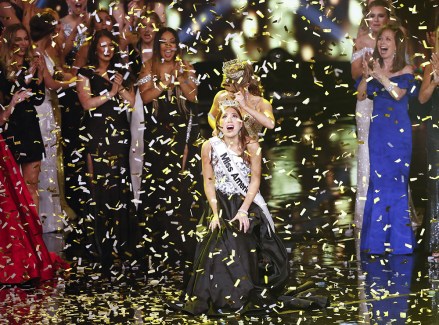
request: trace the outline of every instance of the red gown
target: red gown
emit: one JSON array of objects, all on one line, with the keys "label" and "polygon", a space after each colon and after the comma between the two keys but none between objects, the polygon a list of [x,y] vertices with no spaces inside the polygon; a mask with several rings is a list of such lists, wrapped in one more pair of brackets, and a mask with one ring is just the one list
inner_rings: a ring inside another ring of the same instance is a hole
[{"label": "red gown", "polygon": [[19,284],[34,279],[42,281],[53,278],[54,274],[54,266],[51,257],[43,240],[42,235],[42,227],[39,217],[20,171],[19,167],[15,161],[2,136],[0,134],[0,283],[5,284]]}]

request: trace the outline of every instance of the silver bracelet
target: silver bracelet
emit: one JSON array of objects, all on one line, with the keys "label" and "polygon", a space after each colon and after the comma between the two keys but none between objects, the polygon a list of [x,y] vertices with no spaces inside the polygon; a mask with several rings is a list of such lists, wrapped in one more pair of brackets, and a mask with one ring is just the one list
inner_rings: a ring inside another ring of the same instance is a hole
[{"label": "silver bracelet", "polygon": [[240,209],[239,208],[238,212],[242,213],[248,216],[248,212],[244,210]]},{"label": "silver bracelet", "polygon": [[389,92],[392,92],[394,90],[395,86],[393,83],[390,83],[388,87],[384,88]]}]

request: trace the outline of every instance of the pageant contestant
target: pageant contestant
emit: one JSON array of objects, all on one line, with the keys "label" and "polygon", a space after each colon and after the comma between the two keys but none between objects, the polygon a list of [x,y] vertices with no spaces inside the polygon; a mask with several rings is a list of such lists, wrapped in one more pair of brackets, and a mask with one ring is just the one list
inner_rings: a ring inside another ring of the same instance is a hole
[{"label": "pageant contestant", "polygon": [[368,62],[363,60],[363,76],[359,84],[357,98],[362,101],[368,96],[373,96],[373,120],[370,126],[369,137],[370,171],[370,177],[361,235],[361,250],[369,254],[382,254],[389,252],[396,254],[409,254],[413,252],[415,241],[409,214],[408,193],[408,186],[412,144],[412,132],[410,119],[408,113],[408,99],[415,94],[415,86],[412,66],[406,64],[405,56],[406,52],[406,39],[401,29],[394,25],[389,25],[382,28],[377,36],[377,41],[373,55],[373,67],[369,67]]},{"label": "pageant contestant", "polygon": [[88,177],[87,182],[88,198],[83,219],[89,244],[88,249],[95,258],[102,264],[103,270],[107,275],[115,257],[124,260],[129,259],[137,249],[139,228],[136,216],[131,206],[132,194],[130,188],[129,155],[130,139],[129,124],[126,112],[134,103],[134,92],[128,77],[124,79],[127,73],[121,66],[121,61],[117,47],[117,38],[110,32],[106,30],[101,30],[94,35],[90,45],[88,59],[88,67],[80,69],[78,74],[77,89],[80,101],[85,111],[83,136],[84,144],[84,153]]},{"label": "pageant contestant", "polygon": [[280,238],[276,235],[273,220],[259,191],[261,171],[261,156],[258,142],[250,138],[243,124],[238,101],[226,100],[220,103],[220,110],[216,120],[216,129],[218,136],[213,137],[204,143],[202,149],[202,162],[205,193],[211,209],[211,218],[200,222],[197,234],[201,238],[196,251],[193,272],[186,291],[186,302],[181,305],[172,304],[171,306],[192,314],[223,315],[229,313],[243,313],[257,310],[266,312],[274,301],[282,300],[285,307],[323,307],[327,301],[325,297],[292,298],[291,296],[279,296],[289,275],[286,250]]},{"label": "pageant contestant", "polygon": [[189,220],[191,196],[188,197],[189,186],[183,187],[189,179],[185,179],[193,165],[193,158],[197,149],[194,145],[198,136],[197,104],[198,81],[195,76],[195,70],[187,61],[183,60],[177,31],[168,27],[162,27],[155,36],[151,61],[147,61],[142,69],[138,82],[140,95],[143,103],[144,123],[147,132],[144,132],[144,161],[138,213],[146,218],[147,226],[146,236],[151,238],[148,251],[153,260],[153,268],[170,263],[179,258],[179,250],[186,249],[185,244],[179,245],[181,234],[186,228],[185,223]]},{"label": "pageant contestant", "polygon": [[425,224],[427,229],[428,246],[428,250],[434,258],[439,258],[439,183],[438,179],[439,173],[439,132],[437,126],[439,122],[439,32],[439,28],[436,28],[435,37],[432,39],[435,50],[431,57],[431,64],[427,65],[424,71],[423,80],[420,90],[419,97],[419,101],[423,104],[431,99],[431,107],[430,114],[432,118],[427,121],[427,150],[428,172],[428,205]]},{"label": "pageant contestant", "polygon": [[5,102],[0,104],[9,103],[15,92],[26,89],[33,95],[15,104],[15,109],[7,111],[7,120],[2,132],[2,136],[6,141],[16,161],[20,166],[23,177],[38,211],[39,207],[38,182],[42,159],[45,154],[45,150],[41,133],[36,107],[42,104],[45,98],[45,85],[43,79],[43,70],[42,57],[35,57],[29,33],[22,24],[14,24],[6,28],[2,35],[4,42],[0,48],[0,97]]},{"label": "pageant contestant", "polygon": [[[369,129],[373,106],[373,100],[367,98],[357,101],[355,119],[356,117],[358,146],[357,153],[357,189],[354,220],[356,228],[361,230],[365,203],[369,180],[369,154],[368,143]],[[375,47],[377,34],[382,27],[390,22],[390,8],[388,4],[385,0],[377,0],[369,3],[367,9],[367,13],[362,22],[355,43],[351,60],[351,74],[353,79],[356,80],[362,75],[362,63],[364,59],[369,59],[371,56]],[[366,32],[364,27],[368,27]]]},{"label": "pageant contestant", "polygon": [[[52,279],[55,273],[54,263],[56,255],[49,253],[42,237],[42,226],[36,209],[30,193],[26,187],[18,165],[1,134],[0,137],[0,253],[0,284],[15,284],[32,283]],[[30,88],[15,92],[5,110],[0,110],[0,127],[4,126],[5,121],[9,118],[10,111],[16,109],[18,104],[23,102],[30,97]]]}]

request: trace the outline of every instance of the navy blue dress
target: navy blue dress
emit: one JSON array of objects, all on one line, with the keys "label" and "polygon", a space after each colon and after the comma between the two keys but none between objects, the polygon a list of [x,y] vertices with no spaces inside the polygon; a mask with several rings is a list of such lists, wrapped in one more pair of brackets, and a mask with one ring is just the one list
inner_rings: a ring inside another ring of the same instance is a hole
[{"label": "navy blue dress", "polygon": [[415,244],[415,239],[409,214],[408,193],[408,186],[412,147],[412,135],[411,124],[408,113],[408,98],[415,95],[415,82],[412,74],[403,74],[389,79],[397,84],[399,88],[407,90],[406,94],[398,101],[393,98],[375,78],[367,83],[367,95],[373,97],[373,111],[369,134],[370,172],[370,178],[364,215],[361,237],[361,250],[370,254],[382,254],[389,252],[396,254],[412,254]]}]

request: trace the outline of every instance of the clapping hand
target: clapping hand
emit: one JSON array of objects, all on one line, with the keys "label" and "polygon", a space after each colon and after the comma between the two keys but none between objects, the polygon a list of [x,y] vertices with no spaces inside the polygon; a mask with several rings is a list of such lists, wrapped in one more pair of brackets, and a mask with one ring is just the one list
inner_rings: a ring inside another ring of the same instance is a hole
[{"label": "clapping hand", "polygon": [[112,88],[110,92],[110,93],[112,97],[116,95],[122,87],[123,77],[120,73],[116,73],[112,81]]},{"label": "clapping hand", "polygon": [[366,55],[363,58],[362,64],[363,72],[363,79],[368,79],[370,76],[370,66],[369,64],[370,60],[370,56]]},{"label": "clapping hand", "polygon": [[385,72],[383,68],[381,68],[381,66],[378,61],[378,59],[377,59],[375,60],[374,60],[372,65],[372,69],[369,70],[371,76],[381,82],[384,76],[385,76]]},{"label": "clapping hand", "polygon": [[30,97],[32,93],[31,90],[32,89],[24,89],[24,88],[20,90],[16,92],[15,92],[11,100],[10,105],[14,107],[16,104],[21,102]]}]

